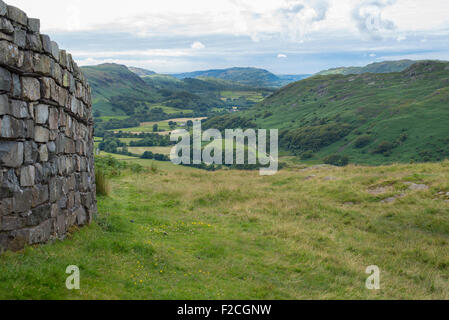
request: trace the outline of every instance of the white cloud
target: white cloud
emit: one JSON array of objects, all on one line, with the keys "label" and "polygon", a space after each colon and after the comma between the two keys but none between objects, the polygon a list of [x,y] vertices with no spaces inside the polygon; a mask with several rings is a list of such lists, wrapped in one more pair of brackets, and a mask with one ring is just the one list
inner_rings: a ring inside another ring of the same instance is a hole
[{"label": "white cloud", "polygon": [[380,39],[396,32],[405,33],[411,31],[445,29],[449,28],[447,16],[449,9],[449,1],[445,0],[280,0],[228,0],[214,1],[212,5],[210,0],[174,0],[156,1],[128,0],[124,6],[121,0],[81,0],[69,2],[54,0],[31,1],[27,0],[9,0],[8,3],[20,7],[32,17],[41,18],[43,32],[99,31],[104,30],[111,32],[128,32],[145,37],[153,36],[184,35],[188,36],[227,34],[251,37],[253,40],[260,41],[276,37],[299,43],[307,40],[317,33],[326,33],[330,40],[335,32],[345,31],[351,34],[358,30],[363,37]]},{"label": "white cloud", "polygon": [[205,48],[205,45],[202,43],[198,41],[194,41],[196,42],[192,43],[191,48],[196,50],[200,50]]},{"label": "white cloud", "polygon": [[283,58],[287,58],[287,55],[283,54],[279,54],[278,53],[277,58],[282,59]]}]

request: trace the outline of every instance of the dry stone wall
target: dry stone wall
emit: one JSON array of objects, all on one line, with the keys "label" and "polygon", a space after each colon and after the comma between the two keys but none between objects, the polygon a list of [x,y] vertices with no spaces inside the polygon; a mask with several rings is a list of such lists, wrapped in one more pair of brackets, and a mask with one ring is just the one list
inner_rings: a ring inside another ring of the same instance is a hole
[{"label": "dry stone wall", "polygon": [[93,151],[93,125],[90,88],[82,72],[66,51],[59,49],[57,44],[46,35],[40,34],[40,20],[30,18],[20,9],[7,5],[0,0],[0,254],[6,250],[18,250],[27,245],[46,242],[55,238],[63,239],[71,227],[88,224],[96,210],[95,181]]}]

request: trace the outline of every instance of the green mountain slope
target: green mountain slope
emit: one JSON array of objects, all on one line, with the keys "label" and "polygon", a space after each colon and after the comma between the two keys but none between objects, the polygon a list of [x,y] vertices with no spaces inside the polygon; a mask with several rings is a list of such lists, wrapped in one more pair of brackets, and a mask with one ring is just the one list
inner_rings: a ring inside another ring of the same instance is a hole
[{"label": "green mountain slope", "polygon": [[101,64],[103,65],[84,67],[82,68],[92,88],[93,103],[94,111],[99,111],[103,116],[128,115],[132,114],[134,110],[137,106],[150,104],[160,101],[162,97],[156,90],[150,87],[138,76],[129,70],[126,66],[115,64]]},{"label": "green mountain slope", "polygon": [[352,74],[375,73],[384,73],[399,72],[403,71],[415,63],[417,61],[407,60],[401,60],[399,61],[386,61],[377,63],[373,63],[368,65],[364,67],[345,67],[335,68],[319,72],[315,75],[327,75],[338,74],[347,75]]},{"label": "green mountain slope", "polygon": [[277,76],[266,70],[255,68],[232,68],[228,69],[222,69],[202,71],[190,72],[191,73],[174,74],[173,76],[179,79],[192,78],[216,78],[236,82],[245,85],[256,87],[277,87],[280,79]]},{"label": "green mountain slope", "polygon": [[129,70],[137,75],[141,77],[146,76],[157,74],[153,71],[152,71],[140,68],[134,67],[128,67]]},{"label": "green mountain slope", "polygon": [[449,157],[449,62],[424,61],[415,64],[400,73],[316,76],[288,85],[249,110],[235,115],[210,119],[204,126],[225,129],[221,126],[256,126],[260,128],[280,128],[280,141],[282,149],[311,160],[321,160],[326,157],[335,154],[349,157],[351,162],[366,164],[379,164],[395,162],[424,161],[440,160]]}]

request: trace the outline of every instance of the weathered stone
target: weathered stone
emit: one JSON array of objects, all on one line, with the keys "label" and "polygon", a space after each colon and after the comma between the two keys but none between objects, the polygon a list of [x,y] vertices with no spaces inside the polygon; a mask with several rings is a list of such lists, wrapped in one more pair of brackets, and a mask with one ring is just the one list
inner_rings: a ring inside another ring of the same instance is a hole
[{"label": "weathered stone", "polygon": [[57,109],[55,108],[50,108],[49,113],[49,127],[51,130],[55,130],[59,128],[59,113]]},{"label": "weathered stone", "polygon": [[27,34],[27,49],[29,49],[38,52],[42,52],[42,44],[40,36],[37,34]]},{"label": "weathered stone", "polygon": [[51,207],[51,217],[54,218],[58,217],[60,211],[58,205],[56,204],[52,204]]},{"label": "weathered stone", "polygon": [[20,183],[22,187],[30,187],[34,185],[35,183],[35,167],[31,165],[30,166],[22,167],[20,177]]},{"label": "weathered stone", "polygon": [[49,199],[49,189],[48,185],[37,185],[32,188],[32,203],[31,203],[33,208],[38,206],[48,201]]},{"label": "weathered stone", "polygon": [[7,5],[8,13],[8,18],[16,22],[25,26],[27,26],[28,20],[27,15],[21,10],[15,7]]},{"label": "weathered stone", "polygon": [[419,191],[427,190],[430,188],[426,185],[422,184],[417,184],[414,183],[410,184],[409,188],[410,190]]},{"label": "weathered stone", "polygon": [[7,41],[0,41],[0,63],[7,65],[16,66],[18,65],[20,56],[18,46]]},{"label": "weathered stone", "polygon": [[11,108],[8,97],[5,95],[0,95],[0,116],[3,115],[7,114],[11,114]]},{"label": "weathered stone", "polygon": [[33,18],[29,18],[28,21],[28,28],[31,32],[38,33],[40,32],[40,20],[38,19]]},{"label": "weathered stone", "polygon": [[20,98],[22,93],[22,88],[21,83],[20,76],[16,74],[12,74],[13,86],[13,96],[17,98]]},{"label": "weathered stone", "polygon": [[51,205],[49,204],[44,204],[40,206],[33,209],[32,210],[31,215],[28,216],[26,220],[27,226],[36,226],[40,224],[46,220],[51,217]]},{"label": "weathered stone", "polygon": [[0,1],[0,16],[4,16],[7,15],[8,11],[7,5],[1,0]]},{"label": "weathered stone", "polygon": [[50,153],[55,153],[56,151],[56,146],[55,142],[51,141],[47,143],[47,148],[49,153],[52,154]]},{"label": "weathered stone", "polygon": [[50,76],[51,74],[51,61],[50,57],[47,56],[42,54],[34,54],[33,56],[34,72],[42,74],[46,76]]},{"label": "weathered stone", "polygon": [[26,45],[26,37],[27,35],[25,30],[20,29],[16,29],[14,30],[13,39],[14,43],[20,48],[24,48]]},{"label": "weathered stone", "polygon": [[3,175],[0,187],[0,196],[2,199],[12,197],[13,193],[18,191],[20,190],[19,186],[19,182],[14,169],[9,169],[11,170],[6,171]]},{"label": "weathered stone", "polygon": [[44,52],[49,53],[51,54],[52,50],[50,37],[47,35],[41,35],[41,39],[42,45]]},{"label": "weathered stone", "polygon": [[7,92],[11,91],[12,80],[11,73],[7,70],[3,68],[0,67],[0,91],[7,91]]},{"label": "weathered stone", "polygon": [[35,122],[38,124],[46,124],[48,120],[49,116],[49,109],[48,105],[40,104],[34,108],[35,110]]},{"label": "weathered stone", "polygon": [[17,213],[21,213],[26,212],[30,210],[32,206],[32,199],[33,195],[31,189],[26,189],[15,192],[13,198],[13,212]]},{"label": "weathered stone", "polygon": [[25,125],[24,121],[15,119],[15,118],[5,115],[3,118],[1,123],[0,136],[4,138],[24,138],[26,133],[25,129]]},{"label": "weathered stone", "polygon": [[1,18],[0,21],[0,31],[9,35],[14,33],[14,28],[10,21],[9,20],[5,18]]},{"label": "weathered stone", "polygon": [[40,84],[38,80],[34,78],[28,77],[23,77],[22,80],[22,85],[23,97],[28,100],[35,101],[39,100],[40,98]]},{"label": "weathered stone", "polygon": [[28,141],[24,142],[24,164],[26,165],[30,165],[36,162],[38,157],[38,151],[37,144],[33,141]]},{"label": "weathered stone", "polygon": [[66,68],[67,66],[67,54],[65,50],[60,50],[59,53],[59,61],[62,67]]},{"label": "weathered stone", "polygon": [[3,216],[1,219],[1,231],[11,231],[19,229],[24,227],[25,225],[25,221],[22,217],[14,215],[10,216]]},{"label": "weathered stone", "polygon": [[59,47],[57,43],[53,41],[51,41],[51,53],[54,58],[59,62],[60,53],[59,52]]},{"label": "weathered stone", "polygon": [[49,140],[49,130],[41,126],[35,126],[34,131],[34,138],[36,142],[43,143],[47,143]]},{"label": "weathered stone", "polygon": [[22,142],[9,142],[5,141],[0,143],[0,164],[2,167],[19,168],[23,164],[24,160],[24,146]]},{"label": "weathered stone", "polygon": [[47,145],[43,144],[45,145],[41,145],[41,147],[39,149],[39,158],[41,162],[47,162],[48,160],[48,152]]},{"label": "weathered stone", "polygon": [[15,118],[22,119],[26,118],[29,116],[28,111],[28,106],[26,102],[18,100],[11,100],[11,113]]}]

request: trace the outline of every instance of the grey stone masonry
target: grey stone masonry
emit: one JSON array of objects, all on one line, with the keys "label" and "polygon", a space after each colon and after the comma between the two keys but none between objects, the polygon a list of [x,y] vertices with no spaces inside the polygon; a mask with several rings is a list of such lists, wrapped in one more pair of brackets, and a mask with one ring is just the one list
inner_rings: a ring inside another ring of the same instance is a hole
[{"label": "grey stone masonry", "polygon": [[17,251],[28,245],[44,243],[54,239],[64,239],[71,227],[89,224],[97,210],[93,150],[93,122],[90,89],[85,77],[68,52],[59,49],[58,44],[47,35],[40,34],[40,20],[29,17],[21,10],[0,0],[0,254],[8,250]]}]

